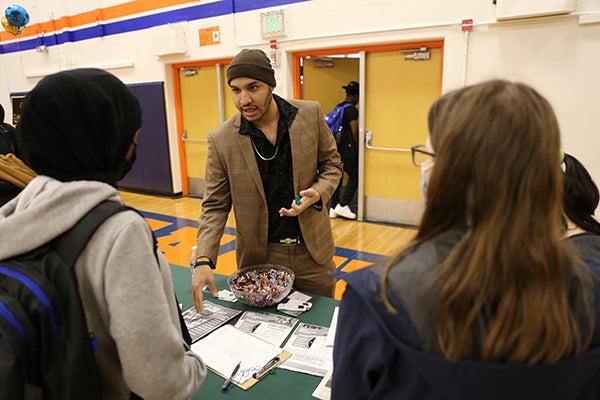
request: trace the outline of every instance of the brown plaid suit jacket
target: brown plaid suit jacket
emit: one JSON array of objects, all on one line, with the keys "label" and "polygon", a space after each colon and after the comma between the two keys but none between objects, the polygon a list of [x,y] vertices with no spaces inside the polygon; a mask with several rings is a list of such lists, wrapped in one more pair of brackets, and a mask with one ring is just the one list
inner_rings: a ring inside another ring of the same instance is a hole
[{"label": "brown plaid suit jacket", "polygon": [[[199,223],[197,256],[207,256],[216,262],[221,239],[229,212],[233,206],[236,225],[236,254],[238,267],[264,263],[267,252],[268,224],[268,213],[265,195],[250,136],[239,134],[241,117],[239,113],[208,133],[208,154],[206,168],[206,186]],[[305,245],[315,261],[320,264],[326,263],[333,257],[335,250],[326,204],[335,190],[342,175],[343,166],[332,134],[326,125],[320,105],[315,101],[287,100],[299,110],[289,129],[293,166],[294,193],[312,187],[320,194],[323,205],[322,211],[310,206],[298,216]]]}]

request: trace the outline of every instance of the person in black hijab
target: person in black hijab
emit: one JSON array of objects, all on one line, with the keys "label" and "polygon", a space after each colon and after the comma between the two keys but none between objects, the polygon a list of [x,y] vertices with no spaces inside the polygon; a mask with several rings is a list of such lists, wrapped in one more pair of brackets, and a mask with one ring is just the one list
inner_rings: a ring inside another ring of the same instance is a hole
[{"label": "person in black hijab", "polygon": [[[136,133],[141,128],[141,109],[137,99],[121,81],[113,75],[100,69],[86,68],[60,72],[43,78],[23,101],[21,118],[17,128],[17,145],[19,157],[28,165],[39,174],[49,176],[61,181],[95,180],[115,185],[128,172],[135,158]],[[134,146],[132,160],[126,161],[126,156],[133,142]]]},{"label": "person in black hijab", "polygon": [[[123,203],[115,184],[126,174],[134,160],[136,144],[141,125],[141,110],[137,99],[117,77],[98,69],[77,69],[55,73],[43,78],[24,99],[17,131],[19,157],[38,175],[27,183],[18,196],[0,208],[0,260],[18,256],[55,240],[69,230],[94,208],[106,201]],[[206,375],[206,366],[185,342],[189,339],[174,295],[170,268],[162,253],[157,249],[152,232],[144,218],[133,210],[125,210],[107,218],[93,234],[75,262],[74,269],[88,329],[93,332],[98,344],[95,357],[102,398],[114,400],[191,398],[198,390]]]}]

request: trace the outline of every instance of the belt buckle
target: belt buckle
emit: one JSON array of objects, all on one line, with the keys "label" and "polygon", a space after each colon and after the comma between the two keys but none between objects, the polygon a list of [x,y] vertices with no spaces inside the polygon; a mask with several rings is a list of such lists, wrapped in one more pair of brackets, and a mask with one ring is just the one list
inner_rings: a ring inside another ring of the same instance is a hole
[{"label": "belt buckle", "polygon": [[280,244],[288,246],[298,244],[299,242],[297,238],[287,238],[283,239],[280,239],[279,242]]}]

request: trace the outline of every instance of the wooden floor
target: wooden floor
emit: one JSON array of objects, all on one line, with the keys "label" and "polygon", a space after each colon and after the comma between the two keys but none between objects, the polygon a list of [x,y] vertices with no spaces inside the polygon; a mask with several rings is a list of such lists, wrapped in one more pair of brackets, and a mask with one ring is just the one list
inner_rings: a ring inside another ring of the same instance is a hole
[{"label": "wooden floor", "polygon": [[[198,217],[201,211],[201,199],[193,197],[184,197],[174,198],[141,194],[131,192],[121,191],[121,196],[126,204],[142,212],[157,237],[159,248],[164,254],[170,264],[188,267],[190,247],[195,244]],[[348,272],[371,264],[379,258],[392,255],[415,236],[416,229],[369,222],[351,221],[337,218],[331,220],[336,248],[336,255],[334,259],[339,270]],[[216,272],[227,275],[235,270],[235,224],[232,213],[230,214],[222,241]],[[344,288],[341,281],[335,296],[339,298]]]},{"label": "wooden floor", "polygon": [[[351,221],[337,218],[331,220],[336,246],[355,250],[383,255],[391,255],[401,246],[411,240],[416,233],[415,229],[376,223]],[[121,195],[125,203],[141,211],[156,213],[196,221],[200,215],[202,199],[191,197],[170,198],[121,191]],[[235,227],[235,223],[231,214],[226,226]]]}]

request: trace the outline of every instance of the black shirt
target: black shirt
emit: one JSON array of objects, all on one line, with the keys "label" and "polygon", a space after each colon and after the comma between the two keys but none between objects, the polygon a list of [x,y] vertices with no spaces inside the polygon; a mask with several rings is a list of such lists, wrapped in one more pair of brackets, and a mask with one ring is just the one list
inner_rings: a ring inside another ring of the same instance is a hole
[{"label": "black shirt", "polygon": [[269,219],[268,224],[268,241],[272,243],[279,243],[280,239],[291,238],[301,238],[301,232],[297,217],[279,217],[279,211],[282,207],[288,209],[295,197],[293,182],[293,168],[291,147],[288,129],[297,114],[298,109],[277,95],[273,95],[273,99],[276,103],[279,110],[279,115],[276,144],[274,145],[266,138],[265,134],[242,116],[240,127],[240,134],[249,134],[255,148],[255,156],[260,173],[267,202]]},{"label": "black shirt", "polygon": [[[344,111],[342,121],[342,143],[346,144],[350,140],[354,141],[350,126],[350,122],[358,119],[358,110],[354,105],[345,108]],[[338,105],[353,104],[348,101],[344,101]]]}]

